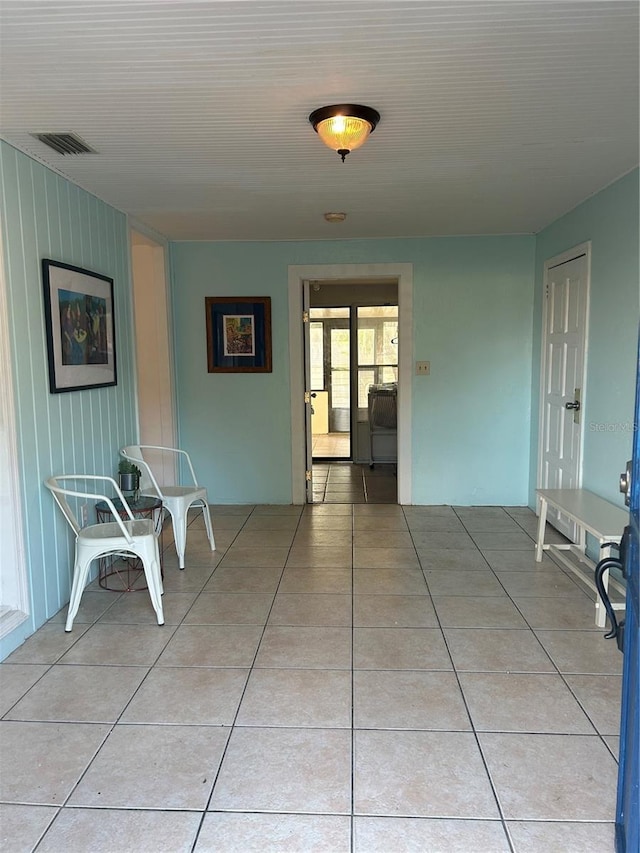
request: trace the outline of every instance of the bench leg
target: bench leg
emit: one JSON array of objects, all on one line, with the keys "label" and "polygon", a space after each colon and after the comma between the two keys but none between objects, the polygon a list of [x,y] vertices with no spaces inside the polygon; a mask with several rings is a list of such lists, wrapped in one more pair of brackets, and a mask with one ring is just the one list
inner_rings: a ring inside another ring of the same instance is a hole
[{"label": "bench leg", "polygon": [[536,553],[536,561],[541,563],[543,556],[544,537],[546,528],[547,508],[547,502],[544,498],[540,498],[540,511],[538,523],[538,529],[535,555]]},{"label": "bench leg", "polygon": [[579,526],[578,531],[578,545],[582,553],[585,554],[586,552],[586,532],[585,527]]}]

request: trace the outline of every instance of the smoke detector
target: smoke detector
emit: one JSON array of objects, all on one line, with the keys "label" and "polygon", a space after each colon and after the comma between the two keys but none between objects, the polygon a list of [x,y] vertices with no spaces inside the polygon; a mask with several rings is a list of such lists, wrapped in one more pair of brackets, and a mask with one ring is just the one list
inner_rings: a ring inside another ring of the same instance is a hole
[{"label": "smoke detector", "polygon": [[324,213],[324,217],[327,222],[337,223],[342,222],[346,219],[347,215],[345,212],[328,212]]}]

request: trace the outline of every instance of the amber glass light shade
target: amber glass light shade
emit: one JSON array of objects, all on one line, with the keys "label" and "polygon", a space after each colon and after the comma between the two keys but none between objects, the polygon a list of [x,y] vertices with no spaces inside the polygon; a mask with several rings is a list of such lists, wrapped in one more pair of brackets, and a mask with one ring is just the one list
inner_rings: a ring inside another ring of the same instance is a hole
[{"label": "amber glass light shade", "polygon": [[317,131],[321,139],[328,147],[334,150],[346,149],[352,151],[358,148],[365,142],[371,131],[371,124],[361,119],[339,115],[319,123]]},{"label": "amber glass light shade", "polygon": [[344,161],[347,154],[363,145],[370,134],[375,129],[380,117],[376,110],[368,107],[347,104],[320,108],[310,115],[309,120],[325,145],[339,153]]}]

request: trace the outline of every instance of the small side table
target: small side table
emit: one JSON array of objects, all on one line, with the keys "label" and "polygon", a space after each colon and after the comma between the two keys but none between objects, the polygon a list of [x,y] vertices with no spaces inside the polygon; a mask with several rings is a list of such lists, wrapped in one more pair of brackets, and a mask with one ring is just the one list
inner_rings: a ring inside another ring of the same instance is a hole
[{"label": "small side table", "polygon": [[[130,592],[147,590],[145,575],[141,560],[133,555],[118,557],[115,554],[99,559],[99,585],[106,589],[119,592],[126,591]],[[128,501],[128,505],[135,518],[148,518],[154,522],[154,531],[159,540],[160,569],[163,577],[162,564],[163,540],[163,519],[162,502],[158,497],[142,496],[135,500]],[[98,523],[104,523],[112,520],[112,513],[106,501],[101,501],[96,504],[96,518]],[[125,521],[130,519],[120,499],[114,498],[113,503],[120,516]]]}]

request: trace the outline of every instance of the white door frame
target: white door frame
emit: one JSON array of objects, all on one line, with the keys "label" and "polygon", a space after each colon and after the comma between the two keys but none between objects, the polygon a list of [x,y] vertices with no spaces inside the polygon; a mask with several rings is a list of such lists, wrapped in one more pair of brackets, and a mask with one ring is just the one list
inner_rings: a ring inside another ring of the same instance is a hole
[{"label": "white door frame", "polygon": [[[591,261],[591,241],[587,241],[545,261],[543,275],[543,298],[539,406],[538,460],[537,473],[537,481],[538,487],[543,487],[543,450],[545,443],[545,417],[544,402],[546,382],[547,352],[547,318],[549,307],[549,301],[545,297],[548,280],[549,270],[584,255],[586,259],[587,276],[586,281],[586,299],[584,339],[584,350],[581,392],[581,410],[584,414],[585,407],[588,345],[590,297]],[[580,488],[582,484],[584,445],[584,429],[585,421],[583,416],[580,421],[580,439],[577,478],[577,487]]]},{"label": "white door frame", "polygon": [[305,447],[305,503],[313,503],[313,441],[312,418],[311,385],[311,378],[310,359],[311,355],[310,334],[310,287],[308,279],[301,282],[302,298],[302,311],[306,319],[302,322],[303,344],[303,377],[304,399],[304,425]]},{"label": "white door frame", "polygon": [[[133,224],[130,229],[132,294],[134,311],[136,362],[136,382],[139,441],[144,444],[177,447],[173,352],[171,328],[171,310],[166,270],[168,269],[165,246]],[[176,482],[175,462],[159,455],[151,463],[160,481],[168,485]]]},{"label": "white door frame", "polygon": [[381,278],[396,278],[398,283],[399,338],[398,371],[398,504],[412,504],[412,415],[413,324],[412,319],[413,265],[406,263],[293,265],[288,267],[290,383],[291,401],[292,500],[294,504],[304,504],[306,499],[305,479],[306,461],[304,399],[304,358],[302,320],[302,293],[304,280],[322,280],[361,279],[365,282]]},{"label": "white door frame", "polygon": [[0,638],[6,636],[30,616],[30,599],[25,547],[23,533],[23,521],[19,463],[9,331],[7,289],[2,244],[2,229],[0,226],[0,469],[2,473],[2,484],[0,488],[0,525],[3,569],[0,587]]}]

